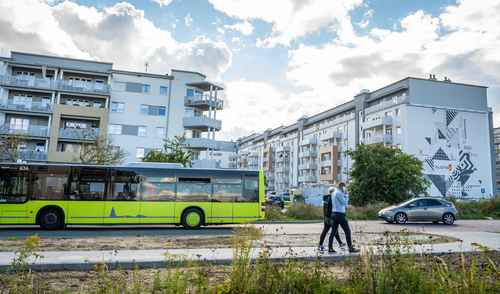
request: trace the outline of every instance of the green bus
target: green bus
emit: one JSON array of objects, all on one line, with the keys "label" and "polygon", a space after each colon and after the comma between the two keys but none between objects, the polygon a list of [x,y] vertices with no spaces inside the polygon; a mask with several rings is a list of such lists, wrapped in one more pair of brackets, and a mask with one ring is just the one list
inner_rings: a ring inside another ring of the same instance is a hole
[{"label": "green bus", "polygon": [[75,164],[44,164],[36,163],[24,164],[14,163],[12,164],[0,164],[0,224],[36,224],[45,229],[61,229],[68,225],[160,224],[173,224],[182,225],[187,228],[198,228],[203,225],[253,222],[264,217],[263,204],[265,200],[264,175],[262,171],[219,169],[204,169],[186,168],[173,164],[153,164],[141,163],[118,166],[106,166]]}]

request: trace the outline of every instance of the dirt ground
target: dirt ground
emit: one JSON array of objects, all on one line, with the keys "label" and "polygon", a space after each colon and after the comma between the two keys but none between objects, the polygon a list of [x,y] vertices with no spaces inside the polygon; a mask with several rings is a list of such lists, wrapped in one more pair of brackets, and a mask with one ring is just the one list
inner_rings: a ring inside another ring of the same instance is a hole
[{"label": "dirt ground", "polygon": [[[75,251],[86,250],[126,250],[149,249],[197,248],[225,248],[232,247],[233,243],[233,236],[162,236],[139,235],[135,236],[111,237],[75,238],[40,238],[39,248],[37,251]],[[254,246],[268,246],[275,247],[286,246],[303,247],[316,246],[318,243],[319,234],[291,234],[284,233],[280,234],[262,234],[259,239],[255,241]],[[422,233],[387,233],[394,234],[408,238],[409,243],[418,244],[431,244],[453,242],[458,240],[451,237],[439,235]],[[356,245],[377,245],[383,243],[387,236],[382,233],[370,232],[355,232],[352,237]],[[11,237],[0,240],[0,251],[15,251],[22,247],[24,243],[24,238]],[[341,233],[341,239],[345,241],[345,237]]]}]

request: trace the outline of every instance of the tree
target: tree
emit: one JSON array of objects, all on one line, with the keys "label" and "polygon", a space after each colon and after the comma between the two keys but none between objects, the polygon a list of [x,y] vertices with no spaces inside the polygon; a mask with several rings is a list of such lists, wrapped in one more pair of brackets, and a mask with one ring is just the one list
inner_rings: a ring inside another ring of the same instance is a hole
[{"label": "tree", "polygon": [[124,151],[120,149],[113,146],[111,141],[101,137],[98,137],[94,142],[90,143],[86,143],[82,144],[79,155],[79,160],[83,163],[87,164],[108,165],[118,164],[122,163],[126,155]]},{"label": "tree", "polygon": [[7,134],[0,136],[0,151],[1,155],[0,157],[2,161],[6,161],[15,162],[20,158],[19,148],[22,143],[27,139],[21,135],[11,134]]},{"label": "tree", "polygon": [[380,144],[368,145],[361,144],[357,146],[356,150],[348,150],[347,153],[354,161],[350,174],[352,180],[349,186],[349,191],[353,205],[363,205],[380,201],[390,203],[397,203],[418,195],[426,194],[426,190],[430,185],[429,181],[425,178],[422,172],[422,162],[415,157],[404,153],[400,150],[396,148],[386,147]]},{"label": "tree", "polygon": [[155,150],[148,152],[144,158],[143,157],[143,162],[157,162],[176,163],[180,163],[184,166],[189,166],[191,162],[191,152],[184,150],[184,146],[185,136],[175,136],[173,140],[165,139],[164,144],[162,150]]}]

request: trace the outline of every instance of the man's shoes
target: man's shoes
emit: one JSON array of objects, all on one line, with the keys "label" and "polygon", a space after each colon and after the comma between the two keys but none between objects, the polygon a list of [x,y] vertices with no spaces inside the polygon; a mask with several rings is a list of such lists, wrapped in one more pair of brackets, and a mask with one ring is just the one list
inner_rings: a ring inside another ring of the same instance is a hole
[{"label": "man's shoes", "polygon": [[337,252],[333,249],[333,248],[329,248],[328,251],[328,253],[333,254]]},{"label": "man's shoes", "polygon": [[325,249],[323,245],[319,245],[318,247],[318,251],[320,252],[324,252],[325,250]]},{"label": "man's shoes", "polygon": [[349,252],[352,253],[356,253],[360,252],[360,250],[356,248],[352,247],[350,249],[349,247]]}]

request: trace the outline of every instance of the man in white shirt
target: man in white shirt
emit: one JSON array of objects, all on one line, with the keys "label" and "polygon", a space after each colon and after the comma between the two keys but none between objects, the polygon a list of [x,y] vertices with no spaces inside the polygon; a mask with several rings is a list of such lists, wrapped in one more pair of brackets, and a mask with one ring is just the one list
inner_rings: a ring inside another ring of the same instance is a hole
[{"label": "man in white shirt", "polygon": [[342,228],[346,237],[346,241],[350,252],[355,253],[360,251],[354,247],[353,248],[351,237],[351,232],[346,215],[349,198],[345,190],[345,183],[340,182],[337,188],[332,197],[333,210],[332,217],[333,226],[329,241],[329,253],[336,253],[333,249],[333,240],[334,236],[338,233],[338,226],[340,225]]}]

